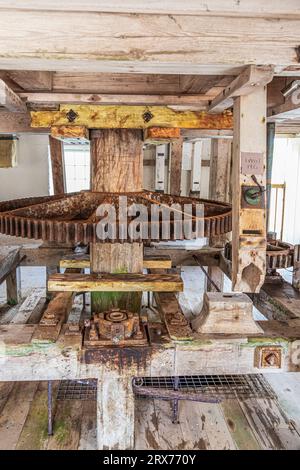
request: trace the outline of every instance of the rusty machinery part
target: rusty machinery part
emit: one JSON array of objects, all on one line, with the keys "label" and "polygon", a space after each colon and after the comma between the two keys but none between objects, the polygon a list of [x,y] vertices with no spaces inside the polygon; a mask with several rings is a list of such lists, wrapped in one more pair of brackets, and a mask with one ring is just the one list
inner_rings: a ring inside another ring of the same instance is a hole
[{"label": "rusty machinery part", "polygon": [[125,310],[114,308],[115,309],[94,314],[92,319],[85,324],[85,334],[84,345],[85,347],[104,346],[109,346],[113,345],[120,346],[143,345],[147,344],[147,337],[145,333],[144,327],[140,321],[140,318],[138,314]]},{"label": "rusty machinery part", "polygon": [[[196,214],[197,203],[204,205],[204,228],[204,236],[208,237],[230,232],[232,220],[231,208],[229,204],[195,198],[174,196],[147,191],[132,193],[103,193],[88,191],[62,195],[21,199],[4,202],[0,202],[0,233],[20,237],[60,243],[82,243],[87,244],[91,242],[113,242],[132,241],[127,236],[120,238],[120,233],[118,221],[119,209],[119,196],[126,196],[128,208],[133,204],[141,204],[147,208],[148,218],[150,222],[151,206],[155,204],[167,210],[172,204],[176,204],[175,211],[171,216],[170,230],[162,230],[163,224],[160,219],[158,223],[158,229],[156,234],[151,233],[149,223],[146,231],[141,228],[139,232],[139,238],[133,241],[150,241],[185,239],[184,233],[179,236],[174,229],[174,213],[186,214],[184,207],[189,204],[192,209],[192,228],[195,229],[197,219]],[[117,214],[116,238],[112,239],[98,240],[96,231],[97,225],[101,218],[96,215],[97,208],[102,204],[113,204]],[[127,216],[127,224],[137,216]],[[189,212],[187,217],[191,217]]]},{"label": "rusty machinery part", "polygon": [[[271,240],[273,239],[267,241],[266,262],[267,271],[272,271],[272,270],[288,268],[293,266],[294,262],[294,249],[293,245],[287,243],[280,240]],[[231,260],[232,258],[232,246],[230,242],[225,245],[225,252],[224,254],[226,259]]]}]

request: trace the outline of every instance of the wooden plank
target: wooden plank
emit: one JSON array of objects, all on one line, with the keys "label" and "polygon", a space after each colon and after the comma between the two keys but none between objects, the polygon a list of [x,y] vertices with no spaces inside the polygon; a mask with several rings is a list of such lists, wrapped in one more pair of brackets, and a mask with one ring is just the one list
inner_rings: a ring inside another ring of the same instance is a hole
[{"label": "wooden plank", "polygon": [[179,416],[180,426],[184,437],[185,445],[185,449],[196,450],[208,450],[211,448],[207,433],[205,427],[205,418],[203,414],[201,415],[201,419],[199,419],[198,409],[199,405],[198,403],[190,401],[181,401],[179,404]]},{"label": "wooden plank", "polygon": [[182,165],[182,161],[183,139],[181,138],[171,143],[171,152],[170,175],[170,191],[169,189],[171,195],[181,195],[181,181]]},{"label": "wooden plank", "polygon": [[177,139],[180,138],[180,129],[178,128],[172,128],[154,127],[150,127],[144,130],[144,141],[169,141],[173,139]]},{"label": "wooden plank", "polygon": [[97,446],[98,450],[126,450],[133,449],[134,445],[134,413],[135,409],[134,402],[134,396],[132,388],[132,377],[120,376],[112,371],[102,379],[98,380],[97,395]]},{"label": "wooden plank", "polygon": [[[182,429],[179,423],[172,423],[172,405],[170,401],[154,400],[154,404],[155,414],[157,422],[157,427],[160,445],[160,449],[170,450],[177,449],[179,450],[186,449],[186,439],[182,431]],[[180,402],[179,407],[180,409],[181,404]]]},{"label": "wooden plank", "polygon": [[0,138],[0,168],[12,168],[17,166],[17,137],[12,135],[1,135]]},{"label": "wooden plank", "polygon": [[223,401],[220,406],[223,413],[229,430],[236,445],[239,450],[260,450],[261,448],[259,444],[254,436],[252,431],[246,418],[238,401],[233,399]]},{"label": "wooden plank", "polygon": [[44,71],[10,71],[9,74],[10,78],[22,88],[25,90],[32,90],[30,91],[36,90],[40,91],[45,90],[51,90],[52,86],[52,72]]},{"label": "wooden plank", "polygon": [[233,198],[232,247],[233,254],[232,259],[232,282],[233,290],[252,293],[258,292],[263,284],[266,271],[266,225],[265,192],[262,192],[256,204],[244,204],[247,186],[255,188],[258,195],[261,187],[266,188],[266,87],[256,87],[256,91],[248,95],[237,97],[234,104],[234,131],[233,154],[233,183],[232,190],[235,197]]},{"label": "wooden plank", "polygon": [[168,95],[158,94],[154,95],[140,94],[131,94],[79,93],[62,93],[22,92],[18,96],[27,100],[28,104],[40,109],[49,107],[49,105],[80,105],[89,104],[108,105],[161,106],[174,106],[191,107],[194,109],[205,110],[210,99],[213,99],[213,95],[197,94],[179,95]]},{"label": "wooden plank", "polygon": [[[288,119],[294,120],[295,119],[299,119],[300,115],[300,92],[299,88],[292,93],[284,99],[283,103],[274,106],[269,108],[268,111],[269,120],[272,121]],[[299,78],[297,81],[299,82]]]},{"label": "wooden plank", "polygon": [[13,388],[15,384],[14,382],[1,382],[0,385],[0,417],[1,415],[3,410],[8,400]]},{"label": "wooden plank", "polygon": [[282,284],[264,284],[262,290],[258,295],[254,295],[253,298],[255,304],[260,311],[269,319],[280,320],[300,318],[300,292],[289,283],[284,280]]},{"label": "wooden plank", "polygon": [[[172,266],[172,262],[169,256],[165,255],[165,256],[157,254],[159,255],[152,255],[144,258],[143,263],[143,269],[170,269]],[[75,268],[86,269],[90,268],[90,257],[87,255],[75,256],[67,257],[60,260],[60,268]]]},{"label": "wooden plank", "polygon": [[4,408],[0,417],[0,450],[11,450],[15,449],[30,407],[34,397],[37,386],[37,382],[19,382],[15,384],[13,389]]},{"label": "wooden plank", "polygon": [[233,124],[231,114],[208,114],[204,112],[188,111],[178,111],[169,107],[155,106],[121,106],[77,105],[61,105],[59,111],[31,111],[31,125],[33,128],[40,127],[48,128],[52,126],[69,125],[67,114],[72,109],[77,115],[74,120],[74,125],[82,125],[89,128],[102,129],[144,129],[155,126],[163,127],[205,129],[231,129]]},{"label": "wooden plank", "polygon": [[89,133],[88,129],[84,126],[52,126],[51,129],[51,137],[60,140],[69,144],[72,143],[89,143]]},{"label": "wooden plank", "polygon": [[42,342],[46,340],[55,342],[57,339],[61,330],[62,326],[66,319],[72,307],[74,297],[73,292],[60,292],[51,300],[41,319],[39,324],[36,329],[33,335],[32,340],[36,342]]},{"label": "wooden plank", "polygon": [[[24,133],[33,132],[31,126],[31,118],[29,113],[22,113],[8,112],[0,110],[0,124],[1,132],[8,133]],[[34,132],[37,133],[46,133],[49,131],[45,129],[35,129]]]},{"label": "wooden plank", "polygon": [[[297,66],[298,59],[295,50],[298,44],[299,17],[287,18],[279,18],[277,22],[264,17],[256,18],[251,21],[246,17],[213,16],[213,21],[207,21],[206,15],[172,15],[159,14],[153,15],[151,23],[147,14],[133,15],[118,15],[111,13],[96,14],[88,11],[69,11],[67,15],[62,11],[47,11],[47,26],[44,21],[44,12],[39,10],[32,11],[3,9],[1,12],[0,39],[1,68],[16,70],[76,70],[120,71],[157,72],[161,70],[176,73],[197,73],[204,65],[210,74],[223,74],[225,68],[231,74],[234,69],[250,63],[261,64],[274,64],[282,68],[289,66]],[[64,46],[58,53],[57,49],[57,37]],[[18,31],[18,35],[10,35],[11,30]],[[36,37],[39,37],[39,48],[36,47]]]},{"label": "wooden plank", "polygon": [[81,421],[80,438],[78,446],[78,450],[97,450],[97,446],[96,415],[97,408],[96,407],[96,402],[88,400],[83,402],[83,409]]},{"label": "wooden plank", "polygon": [[254,434],[259,443],[263,449],[270,449],[279,450],[283,449],[290,450],[295,450],[299,448],[300,438],[299,432],[295,427],[291,425],[287,417],[278,405],[277,400],[261,399],[247,399],[239,402],[244,412]]},{"label": "wooden plank", "polygon": [[48,441],[47,450],[77,450],[80,442],[80,435],[83,412],[83,400],[65,400],[65,401],[56,401],[56,411],[54,417],[53,436],[50,436]]},{"label": "wooden plank", "polygon": [[[36,383],[37,388],[29,410],[21,433],[16,446],[16,450],[46,450],[49,438],[47,434],[48,420],[48,413],[47,402],[48,398],[47,391],[47,382]],[[53,391],[55,395],[58,383],[53,385]]]},{"label": "wooden plank", "polygon": [[0,249],[0,284],[5,281],[5,280],[11,271],[13,270],[19,265],[20,261],[20,248],[17,246],[1,246]]},{"label": "wooden plank", "polygon": [[34,289],[26,298],[21,305],[16,314],[13,318],[10,323],[13,324],[24,324],[31,318],[43,297],[45,302],[45,289]]},{"label": "wooden plank", "polygon": [[20,269],[21,268],[17,267],[10,272],[6,279],[7,301],[8,305],[14,305],[18,304],[21,300],[21,286]]},{"label": "wooden plank", "polygon": [[1,78],[0,80],[0,106],[5,108],[8,111],[16,113],[22,113],[26,112],[26,108],[27,109],[25,104],[19,96],[10,88],[7,85]]},{"label": "wooden plank", "polygon": [[169,334],[172,339],[178,341],[190,341],[193,339],[192,335],[192,331],[186,319],[185,318],[175,294],[171,293],[161,292],[163,293],[155,293],[155,300],[164,320]]},{"label": "wooden plank", "polygon": [[0,7],[6,9],[11,8],[13,9],[20,8],[28,10],[83,11],[125,13],[141,13],[152,14],[156,13],[167,14],[179,14],[188,15],[201,14],[207,16],[218,15],[241,16],[261,16],[266,17],[291,16],[300,15],[299,5],[297,0],[287,0],[284,4],[279,0],[274,0],[263,4],[258,0],[244,0],[237,4],[234,0],[230,0],[225,3],[221,0],[208,0],[205,5],[197,0],[189,0],[188,4],[184,4],[179,0],[169,0],[162,2],[155,0],[150,3],[144,0],[140,1],[137,6],[134,0],[112,0],[109,5],[104,0],[65,0],[63,6],[59,0],[46,1],[40,2],[36,0],[0,0]]},{"label": "wooden plank", "polygon": [[148,398],[147,400],[137,397],[135,400],[135,450],[158,450],[162,448],[160,442],[158,431],[158,423],[154,404],[154,400]]},{"label": "wooden plank", "polygon": [[250,65],[229,85],[217,96],[212,101],[209,106],[208,111],[221,112],[228,108],[233,106],[233,100],[234,98],[252,93],[256,87],[261,87],[266,85],[273,79],[273,67],[269,66],[261,67]]},{"label": "wooden plank", "polygon": [[55,138],[49,135],[49,140],[50,152],[51,162],[52,174],[54,194],[56,195],[65,193],[65,184],[64,171],[63,150],[62,143]]},{"label": "wooden plank", "polygon": [[120,291],[124,292],[139,291],[154,291],[171,292],[183,290],[183,284],[180,276],[176,275],[138,274],[98,274],[94,273],[89,275],[67,274],[54,274],[49,277],[48,288],[50,292],[64,291],[65,292],[79,292],[86,291],[93,292],[97,291],[110,292]]}]

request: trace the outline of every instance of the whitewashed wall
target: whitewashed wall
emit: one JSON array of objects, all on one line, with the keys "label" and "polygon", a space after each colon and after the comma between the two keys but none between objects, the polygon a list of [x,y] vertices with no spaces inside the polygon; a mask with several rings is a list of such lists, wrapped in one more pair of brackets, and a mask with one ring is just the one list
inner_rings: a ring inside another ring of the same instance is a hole
[{"label": "whitewashed wall", "polygon": [[17,155],[17,166],[13,168],[0,168],[0,200],[6,200],[25,197],[36,196],[43,196],[49,194],[49,179],[48,156],[48,135],[38,135],[24,134],[19,136]]},{"label": "whitewashed wall", "polygon": [[[285,219],[284,223],[283,240],[292,243],[300,243],[300,138],[276,138],[274,146],[274,155],[272,175],[272,183],[281,184],[286,183]],[[276,229],[278,237],[280,236],[281,211],[282,207],[281,202],[281,191],[278,194],[278,207]],[[273,230],[274,222],[275,192],[273,190],[271,201],[271,221],[269,228]]]}]

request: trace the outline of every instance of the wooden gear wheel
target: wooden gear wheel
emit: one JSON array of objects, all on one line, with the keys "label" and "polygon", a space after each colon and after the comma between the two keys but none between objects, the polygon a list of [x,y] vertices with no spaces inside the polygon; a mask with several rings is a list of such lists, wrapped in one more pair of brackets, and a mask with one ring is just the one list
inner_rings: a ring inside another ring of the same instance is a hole
[{"label": "wooden gear wheel", "polygon": [[[150,222],[151,204],[168,207],[175,203],[183,213],[185,204],[191,204],[193,219],[195,221],[196,211],[196,204],[204,203],[204,236],[208,237],[226,233],[231,231],[231,208],[229,204],[194,198],[174,196],[147,191],[131,193],[106,193],[88,191],[52,196],[18,199],[0,203],[0,232],[8,235],[33,239],[41,239],[48,242],[67,243],[86,243],[101,241],[97,238],[96,231],[97,224],[100,219],[95,213],[100,204],[113,204],[118,214],[119,196],[127,196],[127,206],[134,204],[142,204],[147,207],[149,223]],[[144,237],[142,229],[140,232],[140,237],[138,241],[154,241],[165,240],[162,231],[162,223],[159,222],[159,234],[155,239],[151,235],[150,229],[148,238]],[[174,233],[174,222],[171,215],[170,236],[168,240],[178,239]],[[117,238],[112,241],[118,242],[123,241]],[[128,224],[134,217],[128,217]],[[107,240],[110,244],[112,239]],[[117,237],[119,231],[117,226]]]}]

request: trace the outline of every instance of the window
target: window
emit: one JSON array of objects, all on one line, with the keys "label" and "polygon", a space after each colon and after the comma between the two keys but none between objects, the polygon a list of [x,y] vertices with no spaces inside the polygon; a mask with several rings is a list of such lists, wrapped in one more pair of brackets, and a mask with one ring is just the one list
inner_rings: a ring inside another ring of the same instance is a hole
[{"label": "window", "polygon": [[86,189],[90,189],[90,146],[86,144],[70,145],[64,144],[64,155],[65,173],[66,189],[67,193],[80,191]]}]

